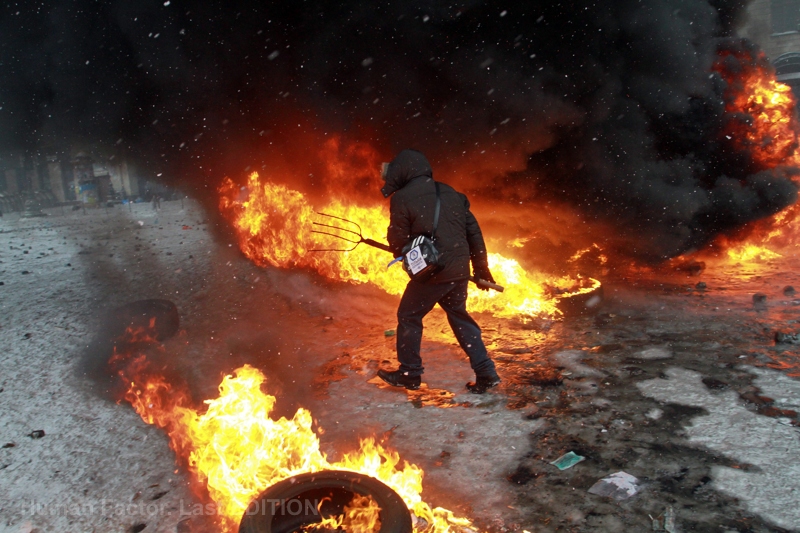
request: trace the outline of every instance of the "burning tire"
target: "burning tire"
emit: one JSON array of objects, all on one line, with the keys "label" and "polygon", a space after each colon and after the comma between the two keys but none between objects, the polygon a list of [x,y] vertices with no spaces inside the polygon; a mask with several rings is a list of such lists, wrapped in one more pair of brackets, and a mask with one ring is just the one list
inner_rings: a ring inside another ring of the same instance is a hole
[{"label": "burning tire", "polygon": [[251,502],[240,523],[239,533],[290,533],[300,531],[304,526],[320,522],[322,518],[341,515],[346,505],[357,495],[371,497],[380,509],[380,533],[410,533],[412,529],[411,515],[406,505],[396,492],[375,478],[352,472],[342,471],[324,471],[297,475],[272,485]]}]

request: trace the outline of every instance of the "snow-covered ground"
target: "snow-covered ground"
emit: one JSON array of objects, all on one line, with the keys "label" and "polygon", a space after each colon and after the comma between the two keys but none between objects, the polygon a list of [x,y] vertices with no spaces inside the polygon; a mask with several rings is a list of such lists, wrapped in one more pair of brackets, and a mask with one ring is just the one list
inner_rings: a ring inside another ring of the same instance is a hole
[{"label": "snow-covered ground", "polygon": [[[322,448],[332,456],[355,448],[359,437],[376,435],[426,472],[424,498],[475,520],[482,529],[540,531],[648,531],[654,518],[672,506],[680,531],[800,531],[800,509],[796,505],[800,436],[793,411],[800,405],[798,381],[786,375],[797,371],[796,348],[774,346],[774,330],[794,327],[800,308],[781,292],[784,285],[800,284],[792,258],[783,258],[760,275],[730,283],[730,272],[704,272],[700,277],[659,280],[605,279],[606,302],[594,315],[570,318],[539,331],[514,320],[477,317],[504,381],[499,390],[480,397],[463,393],[463,385],[472,375],[440,311],[427,318],[423,351],[426,391],[409,395],[373,379],[378,366],[394,367],[393,339],[383,332],[394,327],[397,299],[371,287],[332,283],[307,272],[259,269],[240,255],[233,244],[212,236],[212,223],[197,202],[163,202],[160,212],[145,204],[88,210],[50,209],[47,217],[25,219],[8,212],[0,220],[0,530],[11,532],[54,531],[87,532],[214,531],[213,517],[191,515],[204,496],[190,487],[190,476],[176,459],[161,431],[145,424],[126,404],[117,404],[105,393],[106,383],[84,373],[98,355],[87,352],[107,311],[136,300],[159,297],[173,301],[181,313],[182,333],[164,343],[173,369],[185,379],[197,401],[214,396],[221,376],[248,362],[267,373],[267,390],[278,397],[278,414],[290,416],[300,406],[309,408],[322,429]],[[586,492],[599,479],[620,469],[642,480],[642,492],[620,503]],[[563,472],[548,463],[570,450],[587,459]],[[767,310],[753,309],[752,293],[767,293]],[[704,291],[692,289],[700,279],[709,283]]]}]

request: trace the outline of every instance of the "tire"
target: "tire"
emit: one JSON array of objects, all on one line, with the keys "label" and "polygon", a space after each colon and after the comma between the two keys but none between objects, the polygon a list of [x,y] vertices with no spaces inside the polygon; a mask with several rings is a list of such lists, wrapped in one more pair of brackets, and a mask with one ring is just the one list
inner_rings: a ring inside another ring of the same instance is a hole
[{"label": "tire", "polygon": [[[381,525],[379,533],[412,533],[412,524],[410,512],[400,496],[392,489],[376,479],[359,473],[329,470],[313,473],[305,473],[281,481],[269,487],[250,503],[240,523],[239,533],[292,533],[300,530],[303,526],[319,522],[321,517],[340,514],[355,493],[372,497],[381,509],[380,516]],[[321,506],[321,512],[316,511],[316,504],[324,498],[330,498]],[[291,505],[296,501],[298,505]]]}]

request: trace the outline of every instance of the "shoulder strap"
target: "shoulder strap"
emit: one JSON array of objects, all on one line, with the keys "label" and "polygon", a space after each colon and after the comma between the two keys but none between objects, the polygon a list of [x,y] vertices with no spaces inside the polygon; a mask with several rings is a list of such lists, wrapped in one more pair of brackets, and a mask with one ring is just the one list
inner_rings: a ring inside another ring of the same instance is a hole
[{"label": "shoulder strap", "polygon": [[437,230],[440,211],[440,191],[438,182],[434,181],[436,192],[436,201],[434,218],[433,227],[432,237],[435,241],[436,230]]}]

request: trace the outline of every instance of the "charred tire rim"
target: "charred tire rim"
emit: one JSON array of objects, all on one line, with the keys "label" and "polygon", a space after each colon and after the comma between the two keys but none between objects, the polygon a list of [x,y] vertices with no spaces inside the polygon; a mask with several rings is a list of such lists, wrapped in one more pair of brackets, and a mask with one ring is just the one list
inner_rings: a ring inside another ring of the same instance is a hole
[{"label": "charred tire rim", "polygon": [[[300,474],[277,483],[269,487],[250,503],[240,523],[239,533],[288,533],[299,531],[303,526],[319,522],[324,517],[340,514],[345,506],[355,494],[372,497],[380,508],[381,533],[409,533],[413,530],[410,512],[400,496],[392,489],[375,478],[352,472],[342,471],[320,471],[322,472]],[[315,503],[320,502],[325,498],[331,498],[321,506],[321,512],[316,511]]]}]

